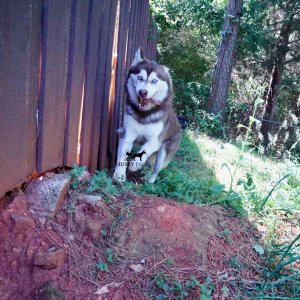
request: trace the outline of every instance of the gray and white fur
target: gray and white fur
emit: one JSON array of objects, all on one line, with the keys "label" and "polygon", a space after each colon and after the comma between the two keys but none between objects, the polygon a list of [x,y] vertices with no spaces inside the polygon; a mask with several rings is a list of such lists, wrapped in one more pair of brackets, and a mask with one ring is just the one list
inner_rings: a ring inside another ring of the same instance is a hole
[{"label": "gray and white fur", "polygon": [[[141,49],[138,49],[128,74],[127,85],[128,98],[124,115],[123,127],[120,131],[121,137],[118,149],[117,162],[113,178],[118,181],[121,182],[126,180],[126,168],[133,172],[138,170],[147,162],[153,166],[153,173],[147,182],[154,183],[159,172],[168,165],[177,150],[180,143],[181,135],[181,128],[172,105],[173,92],[172,81],[167,67],[150,61],[144,58]],[[126,153],[130,153],[134,143],[138,143],[142,145],[138,153],[144,152],[141,158],[137,157],[132,161],[127,161]]]}]

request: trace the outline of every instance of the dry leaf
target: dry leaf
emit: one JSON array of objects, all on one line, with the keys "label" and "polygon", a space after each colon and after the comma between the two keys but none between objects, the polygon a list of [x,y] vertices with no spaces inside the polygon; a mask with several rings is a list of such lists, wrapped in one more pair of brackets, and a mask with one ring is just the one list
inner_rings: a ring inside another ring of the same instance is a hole
[{"label": "dry leaf", "polygon": [[140,272],[144,270],[144,266],[143,266],[140,264],[135,264],[137,265],[132,264],[130,267],[133,271],[138,272]]},{"label": "dry leaf", "polygon": [[110,291],[109,289],[112,289],[117,287],[121,284],[115,283],[117,282],[113,282],[108,284],[107,284],[102,287],[97,289],[97,291],[93,294],[97,295],[101,295],[107,293],[111,292]]}]

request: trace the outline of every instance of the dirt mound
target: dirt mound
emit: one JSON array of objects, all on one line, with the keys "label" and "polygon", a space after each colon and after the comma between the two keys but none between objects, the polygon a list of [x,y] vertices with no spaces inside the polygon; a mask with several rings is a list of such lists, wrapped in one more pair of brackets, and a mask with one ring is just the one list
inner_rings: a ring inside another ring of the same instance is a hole
[{"label": "dirt mound", "polygon": [[65,200],[65,204],[55,217],[47,217],[29,206],[32,201],[21,192],[7,208],[1,212],[0,221],[1,230],[0,235],[0,299],[154,299],[159,296],[163,299],[173,299],[180,295],[185,299],[195,299],[202,293],[217,299],[234,299],[241,277],[253,280],[258,276],[256,266],[259,259],[253,249],[256,239],[256,233],[250,224],[239,218],[230,216],[221,206],[200,206],[181,204],[165,199],[146,195],[142,196],[127,194],[116,198],[87,195],[73,195]]},{"label": "dirt mound", "polygon": [[140,207],[135,207],[135,213],[132,218],[128,218],[125,222],[118,227],[114,235],[118,244],[138,253],[145,257],[152,257],[156,260],[160,260],[166,257],[172,257],[174,262],[178,266],[191,266],[207,262],[207,252],[209,240],[220,231],[219,221],[223,219],[224,212],[220,206],[206,206],[206,207],[187,205],[157,197],[149,196],[144,196],[135,198]]}]

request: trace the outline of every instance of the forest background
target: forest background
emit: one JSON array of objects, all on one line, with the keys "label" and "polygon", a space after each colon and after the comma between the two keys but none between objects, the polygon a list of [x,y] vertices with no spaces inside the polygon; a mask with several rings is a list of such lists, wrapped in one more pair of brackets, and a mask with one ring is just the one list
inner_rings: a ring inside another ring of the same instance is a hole
[{"label": "forest background", "polygon": [[252,125],[248,145],[256,151],[278,157],[291,157],[299,159],[300,151],[299,143],[300,137],[300,93],[299,89],[300,77],[300,0],[281,1],[277,0],[229,0],[152,0],[152,7],[155,23],[158,29],[160,62],[165,64],[171,69],[175,90],[175,106],[179,114],[187,117],[192,128],[212,136],[239,144],[251,121]]}]

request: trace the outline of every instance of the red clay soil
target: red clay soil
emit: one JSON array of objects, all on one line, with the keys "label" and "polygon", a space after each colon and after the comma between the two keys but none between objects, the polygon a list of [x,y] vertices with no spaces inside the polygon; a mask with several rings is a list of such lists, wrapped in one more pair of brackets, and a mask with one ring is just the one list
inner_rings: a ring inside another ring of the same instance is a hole
[{"label": "red clay soil", "polygon": [[[213,284],[212,299],[233,299],[253,282],[259,280],[260,260],[253,248],[257,241],[258,234],[247,220],[232,216],[220,206],[201,206],[181,204],[160,197],[125,195],[105,201],[99,197],[77,196],[74,203],[74,194],[66,203],[73,203],[74,207],[63,208],[54,219],[39,216],[28,207],[28,200],[21,192],[0,215],[0,300],[37,299],[154,299],[161,294],[167,299],[173,299],[181,293],[174,288],[176,282],[184,285],[193,276],[199,284],[189,288],[183,299],[199,299],[201,292],[201,284]],[[168,290],[158,283],[163,280],[169,284]]]}]

